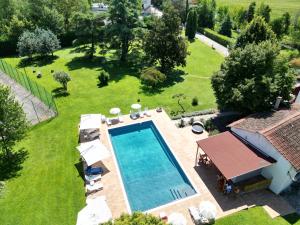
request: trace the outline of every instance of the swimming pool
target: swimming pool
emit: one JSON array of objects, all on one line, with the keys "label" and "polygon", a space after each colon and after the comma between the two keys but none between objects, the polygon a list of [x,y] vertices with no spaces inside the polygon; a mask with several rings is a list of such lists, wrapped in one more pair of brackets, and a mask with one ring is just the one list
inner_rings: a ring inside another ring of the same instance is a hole
[{"label": "swimming pool", "polygon": [[196,194],[195,190],[185,174],[169,148],[153,122],[148,121],[146,122],[115,128],[109,129],[109,134],[116,158],[131,211],[146,211],[174,201]]}]

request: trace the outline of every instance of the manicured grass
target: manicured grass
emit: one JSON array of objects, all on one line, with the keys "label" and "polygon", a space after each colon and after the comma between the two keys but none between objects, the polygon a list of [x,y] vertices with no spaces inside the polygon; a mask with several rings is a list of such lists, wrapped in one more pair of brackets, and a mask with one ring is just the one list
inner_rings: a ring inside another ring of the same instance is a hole
[{"label": "manicured grass", "polygon": [[[43,73],[42,79],[37,79],[30,66],[26,68],[28,75],[51,91],[61,86],[52,79],[51,69],[57,71],[61,70],[69,72],[72,80],[69,84],[70,96],[57,98],[56,102],[59,110],[59,116],[51,121],[45,122],[36,126],[29,132],[28,137],[17,146],[16,150],[22,148],[29,153],[18,176],[7,181],[3,197],[0,200],[0,225],[36,225],[40,224],[73,225],[76,221],[77,213],[84,205],[85,199],[83,181],[78,172],[81,167],[78,154],[75,148],[77,144],[77,130],[80,114],[89,113],[102,113],[107,115],[110,108],[117,106],[121,108],[124,114],[129,112],[131,104],[136,102],[139,97],[142,105],[151,108],[163,105],[168,112],[181,110],[172,96],[177,93],[186,93],[187,99],[183,102],[187,111],[199,110],[216,107],[215,101],[210,84],[210,77],[213,72],[218,70],[223,58],[210,48],[196,40],[190,47],[191,54],[188,58],[187,67],[183,69],[186,75],[176,76],[173,83],[163,89],[158,93],[145,93],[142,89],[138,78],[139,74],[134,65],[121,66],[111,56],[107,62],[101,65],[99,56],[93,61],[81,57],[80,53],[72,53],[72,49],[64,49],[56,53],[59,57],[49,64],[35,69]],[[111,81],[107,87],[97,88],[97,76],[104,67],[111,74]],[[194,96],[198,97],[200,105],[195,107],[191,106],[191,101]],[[6,61],[16,66],[19,62],[20,58],[10,58]]]},{"label": "manicured grass", "polygon": [[[296,14],[300,9],[300,1],[298,0],[253,0],[257,3],[258,7],[262,1],[266,4],[269,4],[272,9],[272,10],[271,14],[272,18],[277,17],[282,15],[283,13],[288,12],[294,17]],[[242,6],[246,8],[247,8],[250,3],[254,1],[252,0],[217,0],[217,4],[220,5],[226,5],[230,7],[237,6]]]},{"label": "manicured grass", "polygon": [[296,214],[289,215],[284,217],[280,217],[273,219],[266,213],[262,207],[256,207],[248,210],[244,210],[226,217],[220,219],[216,221],[215,225],[254,225],[252,224],[261,225],[287,225],[291,224],[296,225],[300,225],[300,216]]}]

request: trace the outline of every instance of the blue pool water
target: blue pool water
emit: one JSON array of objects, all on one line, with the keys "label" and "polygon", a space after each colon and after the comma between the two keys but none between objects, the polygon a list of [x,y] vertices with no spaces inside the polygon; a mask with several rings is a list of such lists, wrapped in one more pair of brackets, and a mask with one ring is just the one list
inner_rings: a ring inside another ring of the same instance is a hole
[{"label": "blue pool water", "polygon": [[149,121],[141,123],[108,130],[117,160],[124,185],[129,203],[132,211],[145,211],[188,196],[194,195],[196,192],[176,160],[152,121]]}]

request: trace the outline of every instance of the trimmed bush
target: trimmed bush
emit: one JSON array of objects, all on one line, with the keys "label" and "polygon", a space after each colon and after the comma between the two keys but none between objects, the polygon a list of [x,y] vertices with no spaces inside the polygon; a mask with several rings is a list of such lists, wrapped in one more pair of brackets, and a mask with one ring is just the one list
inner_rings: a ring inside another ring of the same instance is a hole
[{"label": "trimmed bush", "polygon": [[106,71],[102,71],[98,77],[100,85],[101,86],[107,86],[108,84],[108,83],[110,76]]},{"label": "trimmed bush", "polygon": [[203,30],[203,34],[209,38],[226,47],[229,46],[233,45],[234,44],[234,40],[233,39],[223,35],[219,34],[216,32],[208,28],[206,28]]},{"label": "trimmed bush", "polygon": [[150,214],[144,214],[140,212],[135,212],[131,215],[127,214],[123,214],[118,218],[113,221],[110,221],[103,224],[104,225],[131,225],[135,224],[144,225],[165,225],[165,221],[164,223],[161,219]]},{"label": "trimmed bush", "polygon": [[62,85],[64,90],[67,91],[67,84],[70,80],[71,82],[71,79],[68,73],[61,71],[54,73],[53,76],[54,80],[58,82]]},{"label": "trimmed bush", "polygon": [[149,86],[153,88],[156,87],[161,84],[166,80],[166,78],[165,74],[161,73],[160,71],[153,67],[150,67],[143,70],[140,78],[143,85]]},{"label": "trimmed bush", "polygon": [[192,100],[192,106],[197,106],[198,104],[198,98],[196,97],[195,96]]}]

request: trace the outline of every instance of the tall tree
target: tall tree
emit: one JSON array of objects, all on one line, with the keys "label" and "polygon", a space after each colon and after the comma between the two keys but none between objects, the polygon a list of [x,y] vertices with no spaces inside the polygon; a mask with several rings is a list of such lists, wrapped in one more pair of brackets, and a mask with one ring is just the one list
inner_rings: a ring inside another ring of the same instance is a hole
[{"label": "tall tree", "polygon": [[248,23],[251,22],[254,17],[255,13],[256,4],[255,2],[251,2],[249,6],[247,11],[247,15],[246,15]]},{"label": "tall tree", "polygon": [[214,3],[210,2],[212,1],[204,0],[200,0],[198,6],[198,27],[205,28],[205,27],[209,28],[213,28],[214,26],[215,20],[214,22],[215,12]]},{"label": "tall tree", "polygon": [[247,10],[246,10],[242,7],[238,7],[240,8],[235,8],[233,12],[233,16],[234,28],[237,29],[241,29],[242,26],[246,23],[247,15]]},{"label": "tall tree", "polygon": [[278,96],[282,96],[284,100],[289,100],[291,91],[294,83],[295,76],[288,66],[288,60],[280,56],[280,50],[279,46],[269,41],[265,41],[258,44],[250,44],[243,48],[239,48],[232,50],[230,54],[221,66],[221,70],[213,75],[212,80],[212,84],[218,104],[221,109],[226,109],[249,113],[265,111],[270,109]]},{"label": "tall tree", "polygon": [[[75,34],[77,38],[74,44],[78,46],[81,49],[91,58],[93,58],[94,54],[96,51],[96,46],[95,48],[96,43],[97,43],[103,39],[103,36],[104,19],[102,15],[90,13],[86,14],[80,13],[76,13],[73,18],[72,21],[72,27]],[[82,44],[87,45],[91,44],[90,45],[90,47],[86,48],[81,48]]]},{"label": "tall tree", "polygon": [[270,16],[271,10],[270,6],[264,3],[261,3],[261,4],[257,10],[256,14],[259,16],[263,17],[268,24],[270,21]]},{"label": "tall tree", "polygon": [[164,73],[168,73],[176,66],[185,66],[186,64],[187,48],[187,44],[181,34],[180,22],[180,18],[177,12],[172,5],[168,5],[164,10],[162,18],[156,20],[156,23],[152,30],[146,35],[146,39],[144,47],[146,54],[150,59],[154,63],[159,63],[161,67],[161,71]]},{"label": "tall tree", "polygon": [[276,35],[276,36],[280,38],[284,34],[285,30],[285,28],[284,21],[282,17],[278,17],[273,20],[272,20],[270,24],[273,31]]},{"label": "tall tree", "polygon": [[190,9],[187,17],[186,28],[186,36],[191,40],[195,38],[196,33],[197,29],[197,25],[198,21],[197,22],[198,17],[197,12],[195,8],[191,8],[193,9]]},{"label": "tall tree", "polygon": [[109,18],[110,22],[108,26],[108,35],[109,41],[112,45],[117,47],[121,51],[120,60],[122,61],[126,61],[130,46],[134,40],[137,29],[140,25],[139,17],[141,9],[141,0],[112,0],[110,4],[109,11]]},{"label": "tall tree", "polygon": [[282,15],[284,26],[284,33],[287,34],[288,34],[290,25],[291,23],[291,17],[289,13],[287,12]]},{"label": "tall tree", "polygon": [[0,148],[8,158],[10,154],[14,145],[25,137],[28,126],[25,115],[22,108],[12,95],[9,88],[0,85]]},{"label": "tall tree", "polygon": [[241,33],[237,39],[235,47],[245,47],[247,44],[252,43],[258,43],[263,41],[270,40],[273,42],[276,40],[276,37],[270,26],[268,25],[262,17],[257,16],[253,19]]},{"label": "tall tree", "polygon": [[221,34],[226,36],[231,37],[232,33],[232,24],[231,19],[229,15],[227,15],[222,22],[221,25],[219,32]]}]

